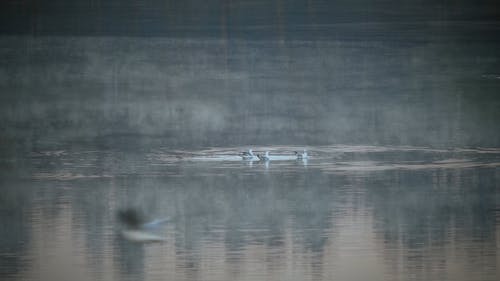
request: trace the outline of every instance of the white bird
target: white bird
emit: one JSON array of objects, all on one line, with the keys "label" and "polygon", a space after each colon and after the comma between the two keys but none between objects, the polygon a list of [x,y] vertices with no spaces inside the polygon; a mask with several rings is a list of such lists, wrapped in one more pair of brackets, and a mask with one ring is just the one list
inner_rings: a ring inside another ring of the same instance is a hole
[{"label": "white bird", "polygon": [[253,153],[252,149],[250,149],[246,152],[242,152],[241,155],[242,159],[245,160],[251,160],[255,158],[257,156]]},{"label": "white bird", "polygon": [[307,159],[308,157],[307,151],[304,149],[302,153],[300,153],[296,151],[295,152],[296,157],[297,155],[297,159],[301,160],[303,159]]},{"label": "white bird", "polygon": [[266,150],[265,155],[263,155],[257,154],[257,158],[258,157],[260,161],[268,161],[270,160],[269,151],[267,151]]}]

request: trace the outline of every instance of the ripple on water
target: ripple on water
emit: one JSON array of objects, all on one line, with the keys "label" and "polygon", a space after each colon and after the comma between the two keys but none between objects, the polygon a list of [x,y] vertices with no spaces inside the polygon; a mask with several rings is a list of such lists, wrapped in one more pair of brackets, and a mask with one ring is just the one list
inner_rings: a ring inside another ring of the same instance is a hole
[{"label": "ripple on water", "polygon": [[305,149],[301,146],[261,146],[253,147],[255,154],[270,151],[270,161],[252,161],[244,160],[239,156],[242,151],[247,151],[248,147],[211,148],[200,150],[170,150],[166,148],[155,149],[148,153],[141,153],[91,150],[85,151],[60,150],[37,152],[32,154],[32,160],[36,167],[31,177],[41,180],[72,180],[90,178],[106,178],[133,175],[140,176],[172,176],[179,173],[174,169],[203,165],[211,168],[267,170],[272,171],[296,171],[303,168],[318,169],[328,173],[373,172],[391,170],[455,169],[459,169],[479,167],[500,167],[500,149],[492,148],[462,148],[436,149],[419,147],[361,146],[334,145],[336,146],[306,146],[310,159],[298,160],[293,152]]}]

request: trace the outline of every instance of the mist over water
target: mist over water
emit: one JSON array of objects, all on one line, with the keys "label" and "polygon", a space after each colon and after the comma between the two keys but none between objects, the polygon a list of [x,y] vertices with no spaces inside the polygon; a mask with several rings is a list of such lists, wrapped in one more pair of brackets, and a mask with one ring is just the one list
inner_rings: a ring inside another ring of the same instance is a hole
[{"label": "mist over water", "polygon": [[[438,1],[403,1],[402,5],[356,1],[220,1],[213,5],[200,1],[109,1],[52,1],[48,2],[10,1],[0,4],[0,220],[0,275],[2,280],[454,280],[500,280],[500,221],[500,40],[496,4],[491,1],[442,3]],[[150,222],[164,222],[153,229],[127,226],[116,217],[120,211],[133,209]],[[240,154],[250,148],[261,155],[269,150],[271,161],[244,161]],[[309,159],[297,159],[293,151],[308,151]],[[144,244],[146,235],[157,241]]]},{"label": "mist over water", "polygon": [[498,146],[500,139],[498,127],[500,98],[497,94],[500,80],[496,78],[500,62],[495,41],[463,44],[441,40],[426,41],[328,40],[230,40],[203,38],[189,39],[102,37],[32,37],[15,36],[1,38],[3,64],[0,68],[2,142],[8,147],[22,142],[29,147],[43,146],[47,143],[73,141],[107,142],[128,138],[180,147],[275,144],[299,145],[362,144],[436,146],[441,147]]}]

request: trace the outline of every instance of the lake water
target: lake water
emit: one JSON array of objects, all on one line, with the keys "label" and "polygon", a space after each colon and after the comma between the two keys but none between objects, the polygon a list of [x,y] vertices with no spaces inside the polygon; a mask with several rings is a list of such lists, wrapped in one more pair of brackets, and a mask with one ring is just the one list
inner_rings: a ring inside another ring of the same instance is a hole
[{"label": "lake water", "polygon": [[[453,2],[453,6],[431,1],[406,1],[400,8],[387,1],[365,4],[359,1],[140,1],[49,1],[31,6],[23,1],[4,1],[0,30],[0,280],[32,281],[101,280],[301,280],[454,280],[500,280],[500,28],[497,4]],[[116,214],[131,207],[141,213],[147,221],[168,220],[156,228],[133,233],[118,221]],[[271,162],[243,161],[237,154],[250,148],[260,153],[270,150]],[[307,148],[310,160],[296,160],[292,151]],[[148,243],[135,241],[139,235],[153,235],[162,242]],[[306,146],[284,146],[280,144],[301,144]]]},{"label": "lake water", "polygon": [[[419,147],[375,146],[323,146],[307,147],[310,157],[307,161],[293,159],[293,151],[303,147],[252,147],[256,151],[270,151],[274,159],[267,163],[243,161],[236,155],[249,147],[228,147],[199,150],[174,150],[164,147],[136,150],[98,147],[60,146],[60,149],[35,151],[2,160],[0,207],[0,274],[3,280],[457,280],[500,280],[500,149],[430,149]],[[142,243],[125,239],[121,234],[123,227],[117,221],[116,212],[124,208],[136,208],[150,220],[168,218],[168,222],[152,232],[166,240],[156,243]]]}]

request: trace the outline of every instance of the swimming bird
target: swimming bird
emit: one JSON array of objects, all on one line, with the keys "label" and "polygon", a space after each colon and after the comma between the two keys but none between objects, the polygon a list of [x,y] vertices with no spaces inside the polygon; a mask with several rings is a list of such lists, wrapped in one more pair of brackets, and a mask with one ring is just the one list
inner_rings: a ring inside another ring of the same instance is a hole
[{"label": "swimming bird", "polygon": [[255,158],[257,156],[253,153],[252,149],[250,149],[246,152],[242,152],[241,155],[242,159],[245,160],[251,160]]},{"label": "swimming bird", "polygon": [[296,158],[300,160],[303,159],[307,159],[308,157],[307,151],[304,149],[302,153],[300,153],[297,151],[295,151],[295,155],[298,157]]},{"label": "swimming bird", "polygon": [[260,161],[268,161],[270,160],[269,151],[266,151],[264,155],[258,154],[257,153],[257,157],[258,157]]}]

